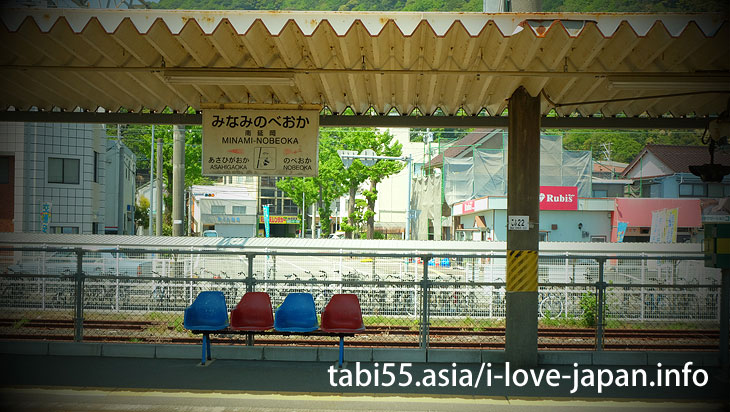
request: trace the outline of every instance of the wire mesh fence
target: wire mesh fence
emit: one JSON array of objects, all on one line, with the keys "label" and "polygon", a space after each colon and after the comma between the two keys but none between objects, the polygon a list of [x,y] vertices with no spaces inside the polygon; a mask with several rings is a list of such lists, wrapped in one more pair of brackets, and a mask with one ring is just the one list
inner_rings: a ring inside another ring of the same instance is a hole
[{"label": "wire mesh fence", "polygon": [[[357,256],[333,253],[247,253],[206,250],[144,251],[137,250],[89,251],[47,248],[42,250],[16,250],[13,259],[0,265],[0,337],[129,342],[199,342],[199,338],[183,328],[183,313],[201,291],[216,290],[224,292],[228,309],[232,310],[247,291],[263,291],[270,295],[274,311],[291,292],[311,293],[319,314],[335,293],[356,293],[367,330],[348,344],[370,346],[474,347],[492,349],[503,348],[506,310],[506,264],[504,256]],[[705,268],[701,260],[638,256],[619,257],[566,255],[541,257],[538,270],[538,347],[545,349],[650,349],[655,348],[708,349],[717,348],[720,319],[720,270]],[[272,331],[257,336],[256,341],[263,344],[316,344],[333,341],[332,337],[302,338],[278,335]],[[216,339],[241,340],[240,336],[221,335]]]}]

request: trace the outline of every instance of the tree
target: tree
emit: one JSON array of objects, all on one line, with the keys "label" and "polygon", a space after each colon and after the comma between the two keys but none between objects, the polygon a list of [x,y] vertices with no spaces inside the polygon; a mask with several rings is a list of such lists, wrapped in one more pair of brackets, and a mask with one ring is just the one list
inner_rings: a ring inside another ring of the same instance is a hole
[{"label": "tree", "polygon": [[[320,130],[319,149],[319,175],[313,178],[295,178],[283,179],[276,184],[301,208],[305,208],[317,202],[323,233],[329,234],[329,225],[323,222],[329,222],[331,213],[330,206],[333,200],[349,192],[348,213],[348,222],[341,226],[351,239],[362,222],[367,222],[367,238],[374,238],[374,208],[377,197],[377,184],[387,177],[400,171],[404,165],[397,161],[378,161],[373,167],[366,167],[356,158],[347,170],[336,152],[341,149],[353,150],[359,153],[366,149],[373,149],[378,156],[401,156],[402,146],[393,140],[391,133],[380,133],[371,128],[352,128],[332,129],[324,128]],[[356,198],[358,187],[370,179],[370,189],[362,191],[365,197],[364,210],[356,211]],[[306,204],[302,205],[302,193],[303,191]]]},{"label": "tree", "polygon": [[[573,130],[565,132],[563,142],[564,148],[568,150],[587,150],[592,151],[594,160],[609,160],[627,163],[642,149],[643,143],[629,133],[623,133],[606,130]],[[607,154],[604,149],[604,144],[610,148],[610,159],[607,159]]]},{"label": "tree", "polygon": [[135,205],[135,215],[134,213],[135,225],[138,227],[145,227],[145,228],[149,226],[149,214],[150,202],[145,196],[141,196]]},{"label": "tree", "polygon": [[326,129],[322,129],[319,137],[318,154],[319,161],[318,166],[318,175],[311,178],[290,178],[282,179],[277,183],[277,187],[285,192],[301,210],[305,211],[311,205],[317,203],[323,237],[328,236],[330,231],[331,202],[343,195],[346,191],[343,178],[344,168],[337,152],[340,148],[339,142]]},{"label": "tree", "polygon": [[610,160],[619,162],[628,163],[635,158],[645,145],[650,144],[683,145],[701,145],[702,130],[609,130],[594,129],[588,130],[572,129],[559,131],[555,133],[564,135],[563,142],[564,148],[568,150],[592,150],[594,160],[606,160],[604,145],[610,146]]},{"label": "tree", "polygon": [[[348,223],[341,225],[349,238],[354,238],[354,232],[358,229],[357,218],[355,210],[356,205],[355,203],[357,191],[360,185],[366,181],[369,177],[369,172],[359,159],[354,159],[351,164],[347,169],[343,168],[342,179],[349,195],[348,208]],[[360,128],[342,128],[332,134],[339,141],[339,145],[342,149],[355,151],[359,153],[372,145],[367,143],[374,139],[374,129]]]},{"label": "tree", "polygon": [[430,133],[432,137],[431,141],[438,144],[440,142],[444,143],[461,139],[475,129],[471,128],[462,129],[432,128],[427,129],[419,128],[411,128],[409,131],[409,138],[411,142],[423,142],[427,141],[426,136]]},{"label": "tree", "polygon": [[327,133],[320,134],[319,149],[319,175],[313,179],[318,190],[318,208],[323,236],[328,236],[331,230],[330,221],[332,212],[331,207],[333,201],[343,195],[347,190],[343,177],[345,170],[341,160],[337,152],[340,148],[339,143],[333,136]]},{"label": "tree", "polygon": [[[367,200],[368,211],[366,212],[367,230],[367,239],[374,239],[374,218],[375,214],[374,210],[377,197],[377,185],[383,180],[389,176],[396,174],[402,170],[404,165],[402,162],[391,160],[378,160],[374,165],[368,168],[370,184],[370,190],[362,191]],[[389,132],[383,133],[376,133],[370,147],[378,156],[400,157],[402,153],[402,145],[398,141],[393,142],[393,137]]]},{"label": "tree", "polygon": [[[367,238],[371,240],[374,236],[374,208],[377,197],[377,184],[389,176],[398,172],[404,167],[400,162],[391,160],[380,160],[370,167],[365,167],[359,159],[354,159],[350,167],[343,171],[344,183],[349,192],[348,213],[349,223],[343,224],[343,228],[350,238],[354,238],[354,233],[358,228],[359,218],[367,222]],[[393,136],[387,132],[382,133],[370,128],[344,128],[335,132],[343,149],[355,151],[359,153],[366,149],[372,149],[378,156],[388,156],[397,157],[402,155],[402,144],[393,141]],[[370,179],[370,189],[362,192],[366,199],[368,209],[361,214],[356,212],[356,196],[359,185]]]},{"label": "tree", "polygon": [[306,234],[306,211],[316,200],[315,195],[317,192],[317,188],[313,179],[314,178],[293,177],[289,178],[285,178],[277,181],[277,187],[286,193],[299,208],[301,212],[300,216],[302,224],[302,235]]},{"label": "tree", "polygon": [[728,8],[728,3],[724,0],[647,0],[643,1],[627,0],[544,0],[542,5],[543,11],[570,12],[704,12],[727,12]]},{"label": "tree", "polygon": [[[151,8],[166,9],[255,10],[319,10],[342,11],[354,10],[373,11],[463,11],[482,12],[482,1],[473,0],[282,0],[161,0],[157,2],[147,2]],[[726,0],[646,0],[642,1],[630,0],[542,0],[542,11],[547,12],[684,12],[703,11],[728,12],[728,4]]]}]

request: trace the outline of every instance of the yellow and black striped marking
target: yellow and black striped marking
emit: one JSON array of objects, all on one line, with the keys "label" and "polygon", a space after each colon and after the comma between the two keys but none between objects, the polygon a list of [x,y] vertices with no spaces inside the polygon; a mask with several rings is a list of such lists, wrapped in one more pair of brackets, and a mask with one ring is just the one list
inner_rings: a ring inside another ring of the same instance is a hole
[{"label": "yellow and black striped marking", "polygon": [[512,292],[536,292],[538,287],[538,252],[533,250],[509,250],[507,254],[507,279],[506,290]]}]

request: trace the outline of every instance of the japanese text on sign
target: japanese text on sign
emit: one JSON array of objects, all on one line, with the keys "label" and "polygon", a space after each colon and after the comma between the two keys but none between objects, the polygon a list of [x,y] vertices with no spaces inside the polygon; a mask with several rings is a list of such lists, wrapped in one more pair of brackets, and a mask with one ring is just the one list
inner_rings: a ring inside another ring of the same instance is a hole
[{"label": "japanese text on sign", "polygon": [[203,113],[203,144],[202,171],[204,175],[257,175],[280,176],[316,176],[318,163],[318,138],[319,114],[317,110],[300,110],[288,109],[274,110],[242,109],[206,109]]},{"label": "japanese text on sign", "polygon": [[51,209],[52,207],[50,202],[44,202],[41,207],[41,233],[49,233],[49,226],[51,219]]},{"label": "japanese text on sign", "polygon": [[287,129],[295,128],[302,129],[309,125],[310,119],[306,117],[298,116],[273,116],[269,117],[263,116],[250,117],[246,115],[238,116],[229,115],[225,117],[217,115],[213,115],[212,127],[224,127],[234,128],[238,127],[243,128],[248,128],[252,127],[262,129],[272,124]]}]

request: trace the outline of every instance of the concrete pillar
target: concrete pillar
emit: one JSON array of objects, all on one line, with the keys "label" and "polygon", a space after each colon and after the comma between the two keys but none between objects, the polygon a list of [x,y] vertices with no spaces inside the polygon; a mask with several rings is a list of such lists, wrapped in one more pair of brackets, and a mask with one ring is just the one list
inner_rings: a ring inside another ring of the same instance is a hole
[{"label": "concrete pillar", "polygon": [[483,12],[488,13],[500,13],[506,11],[505,4],[506,0],[483,0]]},{"label": "concrete pillar", "polygon": [[185,126],[175,125],[173,128],[173,184],[172,191],[173,195],[172,200],[172,236],[183,236],[184,201],[184,193],[185,189],[184,185],[185,167]]},{"label": "concrete pillar", "polygon": [[155,192],[156,200],[155,202],[156,206],[156,235],[161,237],[162,233],[163,199],[162,191],[163,193],[163,151],[162,153],[163,143],[162,138],[157,138],[157,175],[156,194]]},{"label": "concrete pillar", "polygon": [[513,94],[509,100],[508,179],[508,197],[507,212],[508,216],[507,251],[506,335],[505,340],[506,360],[517,367],[528,367],[537,365],[537,336],[538,294],[537,290],[539,225],[540,113],[540,98],[532,96],[521,86]]},{"label": "concrete pillar", "polygon": [[730,268],[723,268],[722,271],[721,286],[720,303],[721,307],[720,316],[720,364],[726,375],[730,369],[730,355],[728,347],[730,339]]},{"label": "concrete pillar", "polygon": [[541,8],[542,0],[511,0],[511,12],[540,12]]},{"label": "concrete pillar", "polygon": [[116,206],[117,210],[117,235],[124,235],[124,229],[126,225],[126,212],[124,194],[124,183],[125,185],[124,176],[124,156],[122,148],[120,124],[117,124],[117,148],[118,152],[117,155],[118,163],[117,174],[117,202]]},{"label": "concrete pillar", "polygon": [[153,224],[154,218],[153,213],[155,200],[154,197],[154,186],[155,182],[154,173],[155,164],[154,166],[155,156],[155,142],[154,138],[155,134],[155,125],[152,125],[151,147],[150,154],[150,194],[149,199],[150,203],[149,214],[149,224],[148,235],[151,236],[153,235]]}]

